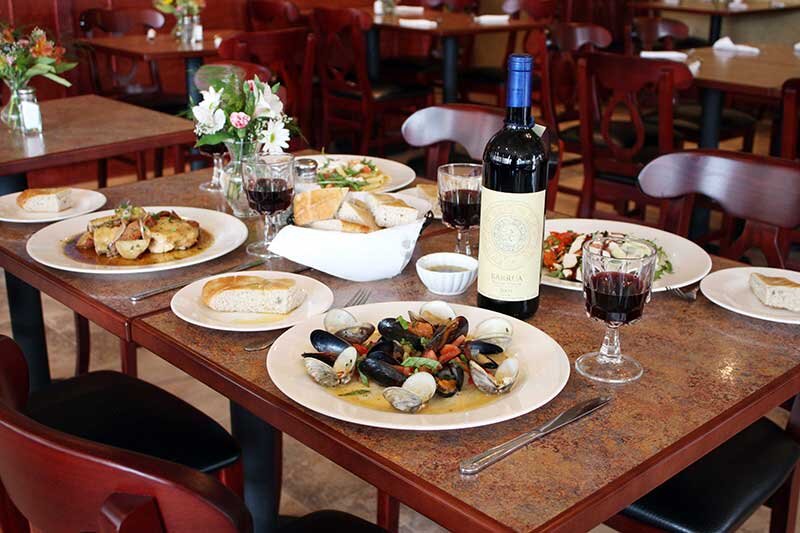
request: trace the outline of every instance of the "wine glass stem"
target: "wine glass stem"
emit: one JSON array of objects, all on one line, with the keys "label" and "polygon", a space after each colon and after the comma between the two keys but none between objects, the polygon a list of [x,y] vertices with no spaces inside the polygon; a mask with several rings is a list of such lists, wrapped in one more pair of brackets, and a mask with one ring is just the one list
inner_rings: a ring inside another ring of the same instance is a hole
[{"label": "wine glass stem", "polygon": [[213,153],[213,161],[212,184],[216,186],[221,186],[221,178],[224,167],[224,158],[223,154],[217,153]]},{"label": "wine glass stem", "polygon": [[618,326],[613,326],[607,325],[603,343],[599,351],[600,357],[610,363],[619,363],[621,360],[621,352]]},{"label": "wine glass stem", "polygon": [[469,235],[469,230],[465,230],[461,228],[457,228],[457,252],[462,253],[466,255],[472,255],[471,245]]},{"label": "wine glass stem", "polygon": [[264,244],[268,247],[271,242],[273,238],[273,216],[269,214],[265,214],[264,231]]}]

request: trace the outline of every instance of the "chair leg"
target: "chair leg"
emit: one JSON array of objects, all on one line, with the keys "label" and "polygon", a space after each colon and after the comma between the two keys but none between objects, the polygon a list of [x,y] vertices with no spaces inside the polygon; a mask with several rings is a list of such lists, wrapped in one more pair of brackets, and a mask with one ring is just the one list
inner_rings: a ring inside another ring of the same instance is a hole
[{"label": "chair leg", "polygon": [[388,494],[379,490],[378,492],[377,525],[390,533],[396,533],[399,529],[399,501]]},{"label": "chair leg", "polygon": [[147,179],[146,155],[147,154],[143,151],[136,153],[136,163],[137,181],[142,181]]},{"label": "chair leg", "polygon": [[154,152],[154,177],[158,178],[163,176],[164,162],[164,158],[165,152],[164,148],[157,148]]},{"label": "chair leg", "polygon": [[743,142],[742,151],[748,153],[753,153],[755,133],[755,127],[752,127],[746,131],[746,132],[743,136]]},{"label": "chair leg", "polygon": [[134,343],[120,339],[120,347],[121,367],[122,373],[136,378],[138,373],[137,368],[137,345]]},{"label": "chair leg", "polygon": [[184,173],[185,169],[185,162],[184,147],[180,145],[175,146],[174,170],[174,174],[180,174]]},{"label": "chair leg", "polygon": [[373,133],[373,114],[368,112],[364,119],[364,125],[361,134],[361,138],[360,149],[359,154],[368,155],[370,142],[370,139]]},{"label": "chair leg", "polygon": [[242,461],[238,460],[233,464],[216,472],[216,476],[221,483],[241,498],[244,499],[244,482]]},{"label": "chair leg", "polygon": [[770,533],[795,533],[798,505],[798,499],[800,480],[800,469],[796,468],[778,491],[774,494],[771,500],[772,506],[770,522]]},{"label": "chair leg", "polygon": [[1,482],[0,483],[0,530],[4,533],[29,533],[30,527],[27,521],[8,496]]},{"label": "chair leg", "polygon": [[108,173],[108,159],[101,159],[97,161],[98,169],[97,168],[98,183],[98,187],[103,188],[107,187]]},{"label": "chair leg", "polygon": [[76,376],[84,374],[89,371],[90,357],[90,336],[89,321],[78,313],[74,313],[74,318],[76,334],[76,361],[75,374]]}]

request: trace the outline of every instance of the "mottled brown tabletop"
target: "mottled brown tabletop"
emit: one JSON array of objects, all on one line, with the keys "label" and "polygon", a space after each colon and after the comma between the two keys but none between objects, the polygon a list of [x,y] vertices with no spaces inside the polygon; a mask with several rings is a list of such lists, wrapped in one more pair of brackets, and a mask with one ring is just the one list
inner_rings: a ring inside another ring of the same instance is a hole
[{"label": "mottled brown tabletop", "polygon": [[128,153],[186,143],[194,142],[193,125],[191,121],[135,106],[115,100],[93,95],[85,95],[41,102],[43,129],[42,135],[22,135],[0,127],[0,176],[63,165],[112,157]]},{"label": "mottled brown tabletop", "polygon": [[[506,22],[491,24],[482,24],[475,21],[473,15],[468,13],[425,9],[423,14],[401,15],[396,14],[377,16],[371,8],[364,9],[374,16],[373,25],[383,28],[428,34],[442,37],[446,36],[471,35],[512,31],[522,31],[531,29],[540,25],[533,21],[528,19],[511,19]],[[400,19],[427,19],[437,22],[437,26],[430,28],[418,28],[401,25]]]},{"label": "mottled brown tabletop", "polygon": [[171,35],[164,33],[159,34],[152,40],[147,39],[146,34],[135,34],[119,36],[98,37],[80,40],[81,43],[102,52],[146,60],[171,59],[184,59],[194,57],[209,57],[217,55],[217,49],[214,43],[214,37],[219,36],[224,39],[238,32],[237,30],[206,30],[202,41],[191,43],[183,43]]},{"label": "mottled brown tabletop", "polygon": [[[621,387],[599,386],[573,373],[565,389],[545,407],[513,420],[482,428],[438,432],[398,431],[364,427],[322,416],[303,408],[278,391],[265,370],[265,355],[245,353],[241,346],[278,333],[247,334],[212,331],[183,322],[167,311],[133,321],[133,339],[265,420],[418,511],[452,530],[584,531],[602,522],[800,390],[800,351],[797,347],[797,327],[750,319],[715,306],[703,297],[690,304],[664,293],[654,294],[641,321],[622,330],[624,350],[636,357],[646,369],[641,381]],[[586,318],[582,293],[543,286],[540,309],[530,323],[549,334],[562,345],[571,360],[600,346],[603,326]],[[588,418],[553,433],[476,476],[463,478],[458,471],[458,461],[541,424],[572,404],[602,393],[610,393],[616,398],[607,407]],[[413,260],[396,279],[356,284],[311,271],[307,274],[331,286],[340,305],[359,288],[373,289],[371,302],[437,299],[418,282],[413,261],[425,253],[451,249],[455,236],[447,231],[420,240]],[[476,304],[475,286],[465,295],[446,299],[457,303]],[[738,266],[735,262],[714,258],[714,270]],[[292,353],[271,353],[269,357],[297,357]]]}]

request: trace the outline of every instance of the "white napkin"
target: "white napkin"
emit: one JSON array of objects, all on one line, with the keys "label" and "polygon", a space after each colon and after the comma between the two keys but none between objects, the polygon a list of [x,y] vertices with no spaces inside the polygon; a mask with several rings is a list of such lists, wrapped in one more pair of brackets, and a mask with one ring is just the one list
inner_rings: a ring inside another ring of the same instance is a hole
[{"label": "white napkin", "polygon": [[648,59],[658,59],[674,61],[679,62],[684,62],[688,59],[688,55],[686,53],[675,51],[641,51],[640,57]]},{"label": "white napkin", "polygon": [[800,42],[799,42],[795,44],[794,45],[794,52],[800,54]]},{"label": "white napkin", "polygon": [[687,66],[692,74],[693,77],[695,77],[699,74],[701,66],[701,62],[700,60],[696,60],[692,62],[687,64]]},{"label": "white napkin", "polygon": [[394,8],[394,14],[398,16],[419,15],[424,15],[424,7],[422,6],[396,5]]},{"label": "white napkin", "polygon": [[777,0],[773,0],[770,2],[770,6],[774,8],[785,8],[785,3],[782,1]]},{"label": "white napkin", "polygon": [[747,4],[741,1],[734,0],[728,4],[728,9],[734,11],[743,11],[748,9],[749,7]]},{"label": "white napkin", "polygon": [[437,28],[438,24],[437,22],[432,20],[426,19],[413,19],[400,18],[398,21],[399,26],[418,29],[433,29]]},{"label": "white napkin", "polygon": [[663,3],[668,5],[675,6],[680,5],[680,0],[663,0]]},{"label": "white napkin", "polygon": [[510,15],[506,14],[485,14],[485,15],[474,16],[474,21],[479,24],[484,25],[497,25],[508,24],[510,19]]},{"label": "white napkin", "polygon": [[728,36],[721,38],[714,43],[713,48],[716,51],[732,52],[737,54],[750,55],[760,55],[760,50],[756,47],[745,45],[735,44]]}]

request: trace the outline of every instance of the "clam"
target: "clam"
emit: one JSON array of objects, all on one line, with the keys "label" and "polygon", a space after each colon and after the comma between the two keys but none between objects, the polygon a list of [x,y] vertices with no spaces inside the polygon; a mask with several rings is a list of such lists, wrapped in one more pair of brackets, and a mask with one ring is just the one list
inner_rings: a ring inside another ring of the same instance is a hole
[{"label": "clam", "polygon": [[508,348],[511,342],[513,334],[513,327],[510,322],[505,319],[498,317],[494,317],[482,321],[475,329],[472,335],[473,338],[479,340],[499,346],[504,349]]},{"label": "clam", "polygon": [[345,310],[336,308],[329,310],[326,314],[324,320],[324,326],[325,330],[353,344],[363,344],[374,333],[375,328],[372,324],[359,322],[352,314]]},{"label": "clam", "polygon": [[444,325],[456,317],[456,313],[448,303],[440,300],[434,300],[423,304],[419,310],[419,315],[426,321],[433,325]]},{"label": "clam", "polygon": [[516,358],[508,358],[500,364],[493,376],[487,372],[478,364],[474,361],[470,360],[470,369],[472,380],[478,389],[487,394],[501,394],[509,391],[517,379],[519,372],[519,364]]},{"label": "clam", "polygon": [[383,390],[383,397],[396,409],[404,412],[413,413],[419,411],[433,396],[436,392],[436,382],[433,376],[426,372],[419,372],[407,378],[401,387],[389,387]]},{"label": "clam", "polygon": [[337,356],[335,361],[332,366],[324,362],[317,358],[308,356],[304,357],[304,364],[307,372],[318,384],[328,387],[334,387],[349,382],[357,360],[357,350],[353,347],[348,347]]}]

